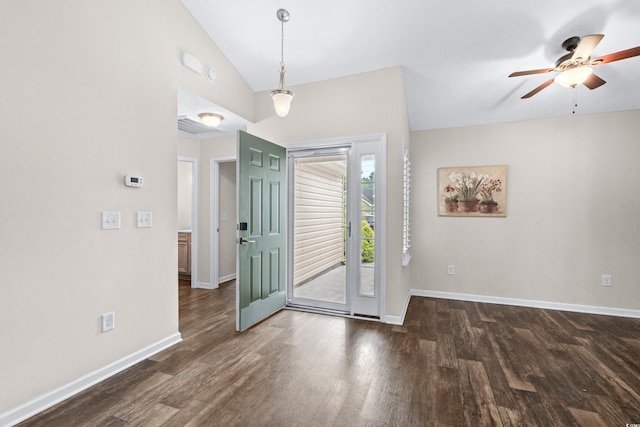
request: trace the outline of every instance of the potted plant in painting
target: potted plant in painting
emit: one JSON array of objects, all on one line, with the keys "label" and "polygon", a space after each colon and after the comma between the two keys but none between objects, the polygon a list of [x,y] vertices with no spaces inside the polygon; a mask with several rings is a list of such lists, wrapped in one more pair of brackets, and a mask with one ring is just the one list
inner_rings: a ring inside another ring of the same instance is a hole
[{"label": "potted plant in painting", "polygon": [[493,192],[502,192],[501,181],[498,179],[488,179],[487,175],[482,185],[480,193],[482,199],[480,203],[479,212],[489,214],[498,212],[498,206],[497,202],[493,198]]},{"label": "potted plant in painting", "polygon": [[456,192],[455,188],[449,184],[444,187],[444,191],[446,195],[444,197],[445,206],[447,212],[451,213],[452,212],[456,212],[458,208],[458,200],[459,196]]},{"label": "potted plant in painting", "polygon": [[474,172],[468,175],[464,175],[459,173],[452,173],[448,177],[458,195],[459,195],[458,206],[458,212],[474,212],[478,211],[478,205],[480,201],[477,197],[481,191],[481,187],[483,183],[489,177],[485,175],[476,175]]}]

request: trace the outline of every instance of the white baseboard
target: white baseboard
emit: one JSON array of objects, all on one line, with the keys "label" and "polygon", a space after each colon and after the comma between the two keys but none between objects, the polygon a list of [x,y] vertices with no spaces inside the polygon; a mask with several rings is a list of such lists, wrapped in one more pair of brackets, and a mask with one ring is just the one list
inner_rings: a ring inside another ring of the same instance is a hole
[{"label": "white baseboard", "polygon": [[385,315],[384,323],[394,325],[402,325],[404,321],[403,317],[401,316],[395,316],[387,315],[386,317]]},{"label": "white baseboard", "polygon": [[395,325],[403,325],[406,314],[412,293],[411,289],[407,294],[403,307],[402,311],[401,316],[394,316],[386,315],[384,319],[385,323]]},{"label": "white baseboard", "polygon": [[640,318],[640,310],[636,310],[608,307],[581,305],[532,300],[507,298],[468,294],[413,289],[412,289],[411,290],[411,295],[436,298],[488,303],[547,309],[574,312],[634,318]]},{"label": "white baseboard", "polygon": [[218,283],[212,284],[208,282],[198,282],[196,283],[196,287],[202,289],[218,289],[220,284],[230,280],[234,280],[236,277],[236,273],[221,277],[220,277],[217,282]]},{"label": "white baseboard", "polygon": [[236,274],[234,273],[218,278],[218,284],[226,282],[232,280],[236,279]]},{"label": "white baseboard", "polygon": [[218,287],[218,285],[217,284],[213,286],[208,282],[197,282],[195,287],[201,289],[217,289]]},{"label": "white baseboard", "polygon": [[42,395],[18,407],[1,414],[0,415],[0,426],[12,426],[92,386],[140,362],[165,349],[181,341],[181,333],[175,333],[128,356],[126,356],[114,362],[58,388]]}]

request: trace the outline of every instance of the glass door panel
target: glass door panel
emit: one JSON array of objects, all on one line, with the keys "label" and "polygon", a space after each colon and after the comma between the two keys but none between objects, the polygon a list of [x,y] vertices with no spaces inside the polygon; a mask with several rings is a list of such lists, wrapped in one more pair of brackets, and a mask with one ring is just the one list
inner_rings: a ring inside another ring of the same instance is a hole
[{"label": "glass door panel", "polygon": [[375,266],[374,262],[375,258],[375,155],[372,154],[360,155],[360,163],[361,179],[360,186],[361,190],[360,205],[361,218],[360,253],[360,268],[359,295],[370,296],[375,296]]},{"label": "glass door panel", "polygon": [[372,318],[380,318],[385,294],[380,282],[384,274],[385,235],[383,210],[385,197],[384,184],[385,172],[384,139],[369,138],[356,141],[346,141],[345,145],[290,149],[288,153],[289,195],[289,243],[288,247],[289,257],[287,292],[287,306],[310,308]]},{"label": "glass door panel", "polygon": [[346,239],[348,231],[346,220],[347,201],[346,196],[348,153],[346,149],[335,150],[295,154],[289,158],[291,178],[290,184],[292,191],[292,234],[293,258],[288,299],[294,304],[346,311],[347,297],[347,280]]},{"label": "glass door panel", "polygon": [[376,141],[356,143],[352,151],[352,167],[356,178],[349,189],[351,193],[351,202],[354,207],[350,214],[350,219],[355,226],[353,232],[352,253],[354,254],[351,261],[352,271],[349,282],[354,284],[350,288],[350,314],[371,317],[379,317],[382,297],[380,293],[380,273],[376,267],[382,261],[380,247],[376,248],[376,241],[380,242],[379,235],[384,232],[384,220],[380,218],[381,206],[376,196],[380,194],[380,180],[377,179],[379,172],[384,179],[384,174],[380,166],[380,146]]}]

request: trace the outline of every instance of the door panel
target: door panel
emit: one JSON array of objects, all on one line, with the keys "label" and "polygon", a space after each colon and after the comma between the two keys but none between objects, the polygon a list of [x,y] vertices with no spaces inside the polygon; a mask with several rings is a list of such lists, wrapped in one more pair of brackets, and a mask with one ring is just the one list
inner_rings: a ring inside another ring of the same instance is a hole
[{"label": "door panel", "polygon": [[237,330],[244,330],[284,307],[285,303],[285,257],[286,238],[285,233],[285,200],[282,190],[285,180],[285,148],[240,131],[238,135],[238,235],[237,314]]},{"label": "door panel", "polygon": [[380,188],[376,176],[379,172],[381,145],[380,140],[360,142],[341,147],[289,151],[290,203],[293,208],[289,211],[290,225],[290,273],[288,300],[290,305],[310,307],[375,318],[380,316],[381,310],[380,273],[378,267],[383,259],[375,247],[380,241],[378,237],[384,229],[384,221],[375,222],[380,216],[380,207],[376,200],[380,194]]},{"label": "door panel", "polygon": [[348,313],[347,272],[349,266],[346,248],[349,229],[346,216],[348,209],[346,195],[348,178],[349,146],[323,149],[304,150],[289,154],[288,172],[289,176],[289,200],[290,208],[289,215],[290,257],[288,303],[295,306],[311,307],[343,313]]},{"label": "door panel", "polygon": [[353,153],[354,168],[358,178],[353,180],[349,189],[354,195],[352,200],[359,203],[360,209],[352,209],[351,221],[354,226],[351,234],[356,243],[352,248],[352,265],[355,264],[359,267],[351,270],[350,282],[358,284],[351,288],[351,314],[376,317],[380,317],[380,278],[376,266],[382,264],[382,260],[375,246],[379,231],[385,227],[382,221],[377,221],[379,209],[376,195],[379,195],[378,184],[375,179],[379,174],[378,161],[380,149],[378,143],[372,142],[363,142],[354,146]]},{"label": "door panel", "polygon": [[375,156],[371,154],[360,155],[359,163],[360,177],[360,194],[361,223],[360,246],[360,277],[358,291],[359,295],[371,297],[375,297],[375,231],[374,233],[375,224]]}]

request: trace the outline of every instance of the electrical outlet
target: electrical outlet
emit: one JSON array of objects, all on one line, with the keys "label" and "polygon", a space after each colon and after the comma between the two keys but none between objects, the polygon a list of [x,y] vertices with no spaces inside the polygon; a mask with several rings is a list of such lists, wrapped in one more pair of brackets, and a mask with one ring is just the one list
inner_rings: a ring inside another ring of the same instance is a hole
[{"label": "electrical outlet", "polygon": [[454,265],[448,265],[447,268],[447,274],[450,275],[454,275],[455,273],[455,269]]},{"label": "electrical outlet", "polygon": [[602,286],[608,287],[612,286],[612,276],[610,275],[602,275],[602,283],[601,281]]},{"label": "electrical outlet", "polygon": [[109,312],[111,313],[106,313],[101,316],[102,322],[102,331],[103,333],[108,331],[114,329],[115,325],[115,316],[114,312]]}]

